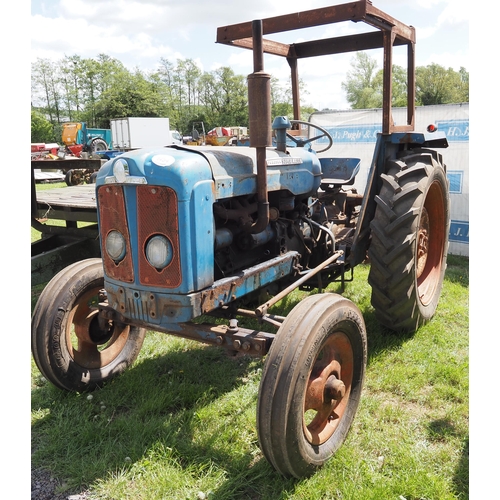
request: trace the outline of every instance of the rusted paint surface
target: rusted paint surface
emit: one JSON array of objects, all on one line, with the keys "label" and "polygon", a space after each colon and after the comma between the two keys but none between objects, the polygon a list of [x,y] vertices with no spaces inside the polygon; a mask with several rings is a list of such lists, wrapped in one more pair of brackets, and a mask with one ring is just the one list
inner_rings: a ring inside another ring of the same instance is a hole
[{"label": "rusted paint surface", "polygon": [[[253,31],[254,21],[219,27],[217,31],[216,43],[249,49],[259,53],[261,52],[287,58],[291,71],[294,118],[299,120],[300,114],[299,89],[299,78],[297,68],[297,59],[379,48],[384,48],[383,105],[383,134],[414,130],[415,102],[415,54],[416,32],[414,27],[405,24],[373,6],[371,0],[360,0],[353,2],[263,19],[259,21],[263,27],[261,31],[263,36],[289,31],[343,22],[353,22],[368,25],[367,32],[354,35],[287,44],[260,37],[257,44]],[[407,45],[407,66],[408,70],[407,85],[407,124],[395,125],[392,116],[392,82],[393,46]]]},{"label": "rusted paint surface", "polygon": [[206,290],[200,292],[201,300],[201,313],[203,314],[225,305],[240,297],[244,296],[250,291],[256,290],[261,287],[293,273],[296,262],[299,256],[297,252],[290,252],[282,256],[270,260],[247,269],[235,276],[216,281],[213,286]]},{"label": "rusted paint surface", "polygon": [[162,331],[177,331],[182,324],[202,315],[232,303],[237,299],[278,280],[295,273],[299,254],[293,251],[247,269],[237,275],[216,281],[213,285],[200,291],[185,295],[181,294],[160,292],[152,289],[142,289],[138,287],[118,286],[110,282],[106,283],[109,305],[124,317],[119,320],[141,325],[146,328]]},{"label": "rusted paint surface", "polygon": [[264,356],[268,351],[274,338],[274,334],[237,327],[232,328],[225,325],[208,325],[187,323],[181,325],[181,329],[175,333],[175,335],[208,343],[253,356]]},{"label": "rusted paint surface", "polygon": [[[229,350],[235,351],[254,356],[262,356],[266,355],[275,336],[269,333],[243,328],[237,326],[231,327],[226,325],[198,324],[191,322],[176,324],[174,328],[165,328],[161,326],[156,327],[156,331],[225,348]],[[119,325],[124,324],[132,324],[140,327],[149,328],[150,324],[140,320],[129,321],[115,309],[106,303],[99,303],[99,313],[101,321],[110,320],[115,322]]]}]

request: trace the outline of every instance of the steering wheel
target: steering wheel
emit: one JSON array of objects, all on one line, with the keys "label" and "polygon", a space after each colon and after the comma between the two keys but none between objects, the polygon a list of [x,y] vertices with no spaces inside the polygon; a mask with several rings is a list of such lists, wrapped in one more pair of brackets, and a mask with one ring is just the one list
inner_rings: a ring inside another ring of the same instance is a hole
[{"label": "steering wheel", "polygon": [[292,135],[287,132],[286,136],[290,139],[299,147],[303,147],[307,144],[312,142],[322,137],[327,137],[329,144],[325,148],[321,150],[317,150],[316,153],[321,153],[331,148],[333,144],[333,139],[331,135],[328,131],[321,127],[315,124],[309,122],[298,120],[290,120],[290,124],[301,124],[309,126],[315,128],[323,133],[308,139],[298,139]]}]

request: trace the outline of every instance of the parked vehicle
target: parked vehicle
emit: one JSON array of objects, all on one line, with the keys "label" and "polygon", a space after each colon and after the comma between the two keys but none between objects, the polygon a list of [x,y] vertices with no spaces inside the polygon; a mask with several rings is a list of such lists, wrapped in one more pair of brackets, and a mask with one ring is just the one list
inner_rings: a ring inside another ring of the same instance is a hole
[{"label": "parked vehicle", "polygon": [[69,148],[72,153],[78,156],[82,152],[93,153],[99,151],[104,151],[111,148],[111,130],[109,129],[87,128],[86,122],[68,122],[62,124],[62,141],[65,146]]},{"label": "parked vehicle", "polygon": [[182,145],[182,137],[178,131],[170,129],[170,122],[169,118],[159,117],[127,117],[125,118],[118,118],[110,120],[110,124],[112,133],[112,140],[113,148],[119,150],[126,150],[144,148],[160,147],[175,144]]},{"label": "parked vehicle", "polygon": [[[72,154],[79,156],[83,153],[88,152],[104,160],[111,159],[126,151],[163,145],[182,144],[182,138],[179,132],[175,130],[170,130],[169,118],[143,117],[114,118],[110,121],[111,129],[86,129],[85,124],[66,124],[63,128],[63,140]],[[66,172],[65,179],[67,185],[76,185],[95,182],[95,170],[74,168]],[[75,136],[77,141],[87,140],[90,145],[83,148],[74,144]]]},{"label": "parked vehicle", "polygon": [[[257,429],[260,447],[270,464],[282,475],[300,478],[314,473],[340,448],[352,426],[361,397],[367,362],[367,331],[359,306],[337,293],[325,292],[326,285],[337,281],[342,289],[353,278],[355,267],[369,257],[373,307],[380,322],[396,333],[412,332],[433,317],[437,307],[446,266],[449,226],[449,197],[445,163],[437,149],[448,147],[442,132],[414,131],[414,58],[415,30],[374,7],[369,0],[360,1],[218,28],[217,43],[253,49],[254,72],[248,76],[250,147],[189,146],[146,149],[120,155],[101,168],[96,179],[97,214],[102,257],[83,260],[65,268],[51,280],[40,296],[32,318],[32,353],[41,373],[55,386],[68,391],[93,390],[126,370],[136,360],[148,329],[193,339],[247,355],[266,356],[257,399]],[[300,121],[297,62],[300,58],[375,48],[384,48],[384,97],[382,131],[378,135],[364,195],[351,188],[360,167],[359,159],[327,156],[334,143],[329,132],[316,124]],[[287,58],[291,68],[295,120],[271,116],[270,75],[264,72],[264,52]],[[391,118],[392,45],[407,45],[409,71],[407,123],[395,125]],[[369,32],[286,45],[267,40],[273,33],[353,20],[370,27]],[[286,317],[275,316],[272,307],[297,288],[317,291],[298,303]],[[275,334],[244,327],[243,318],[251,317],[276,328]],[[306,137],[291,132],[305,126],[309,131]],[[274,133],[277,147],[271,147]],[[315,147],[323,137],[327,142]]]}]

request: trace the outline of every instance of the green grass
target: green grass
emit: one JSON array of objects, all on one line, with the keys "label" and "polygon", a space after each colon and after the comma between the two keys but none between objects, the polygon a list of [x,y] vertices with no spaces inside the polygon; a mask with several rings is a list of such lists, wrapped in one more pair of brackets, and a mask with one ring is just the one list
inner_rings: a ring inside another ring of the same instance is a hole
[{"label": "green grass", "polygon": [[[255,422],[256,401],[263,360],[249,357],[231,357],[217,348],[153,332],[149,332],[136,364],[121,376],[91,395],[68,393],[59,390],[43,379],[32,361],[32,467],[46,467],[72,491],[88,488],[94,498],[105,500],[195,500],[199,498],[222,500],[326,500],[330,499],[375,500],[443,500],[468,498],[468,360],[468,258],[450,256],[441,300],[435,318],[413,335],[399,336],[386,331],[376,322],[370,303],[370,289],[367,283],[368,265],[356,267],[354,281],[347,284],[344,295],[354,301],[363,313],[368,330],[369,358],[363,397],[351,431],[344,445],[325,467],[308,479],[299,480],[285,479],[275,473],[259,451]],[[306,294],[297,292],[277,305],[274,312],[284,314]],[[33,304],[40,290],[32,290]]]}]

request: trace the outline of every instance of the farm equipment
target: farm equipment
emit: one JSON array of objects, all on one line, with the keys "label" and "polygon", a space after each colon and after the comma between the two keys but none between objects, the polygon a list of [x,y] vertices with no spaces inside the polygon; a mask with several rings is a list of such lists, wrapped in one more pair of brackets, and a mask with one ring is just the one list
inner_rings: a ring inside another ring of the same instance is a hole
[{"label": "farm equipment", "polygon": [[62,142],[75,156],[79,156],[81,152],[92,153],[100,151],[104,151],[110,149],[111,141],[111,129],[105,129],[87,128],[86,122],[70,122],[62,124]]},{"label": "farm equipment", "polygon": [[[64,151],[59,153],[60,158],[65,159],[67,154],[75,158],[81,158],[86,159],[93,156],[98,157],[97,153],[109,150],[111,143],[111,129],[107,129],[87,128],[86,122],[68,122],[62,124],[62,141],[64,145]],[[65,176],[65,181],[68,186],[72,186],[87,183],[93,183],[95,171],[91,169],[77,168],[75,162],[75,168],[66,171]]]},{"label": "farm equipment", "polygon": [[[173,146],[129,152],[107,162],[96,176],[96,194],[102,259],[87,259],[70,265],[52,279],[41,294],[32,317],[32,353],[41,373],[56,386],[67,391],[94,390],[128,368],[137,357],[148,329],[199,341],[247,355],[265,356],[257,403],[257,430],[260,446],[269,463],[281,474],[300,478],[314,473],[340,448],[350,430],[360,401],[367,360],[367,332],[362,314],[357,305],[337,293],[324,291],[334,281],[342,288],[353,279],[353,269],[369,257],[373,307],[380,322],[394,332],[412,332],[433,317],[438,303],[446,265],[449,225],[448,184],[442,156],[435,149],[448,147],[442,132],[414,132],[414,30],[374,7],[365,0],[218,28],[216,42],[253,50],[254,72],[248,76],[250,147]],[[301,58],[376,48],[384,48],[384,98],[382,130],[378,137],[364,195],[351,188],[359,167],[359,159],[325,156],[333,141],[327,130],[311,124],[307,140],[290,132],[300,123],[297,62]],[[291,68],[295,120],[271,116],[270,75],[264,72],[263,53],[285,57]],[[288,45],[264,39],[263,35],[345,21],[364,23],[374,29],[366,33]],[[395,125],[391,117],[392,46],[406,45],[408,57],[408,123]],[[298,303],[286,317],[273,315],[273,306],[295,289],[316,290]],[[276,330],[272,333],[242,326],[248,316]],[[327,147],[313,148],[320,138],[325,140]],[[271,147],[273,132],[277,147]]]},{"label": "farm equipment", "polygon": [[188,139],[186,143],[191,146],[195,145],[205,145],[206,135],[205,129],[204,122],[192,122],[192,129],[190,138]]}]

